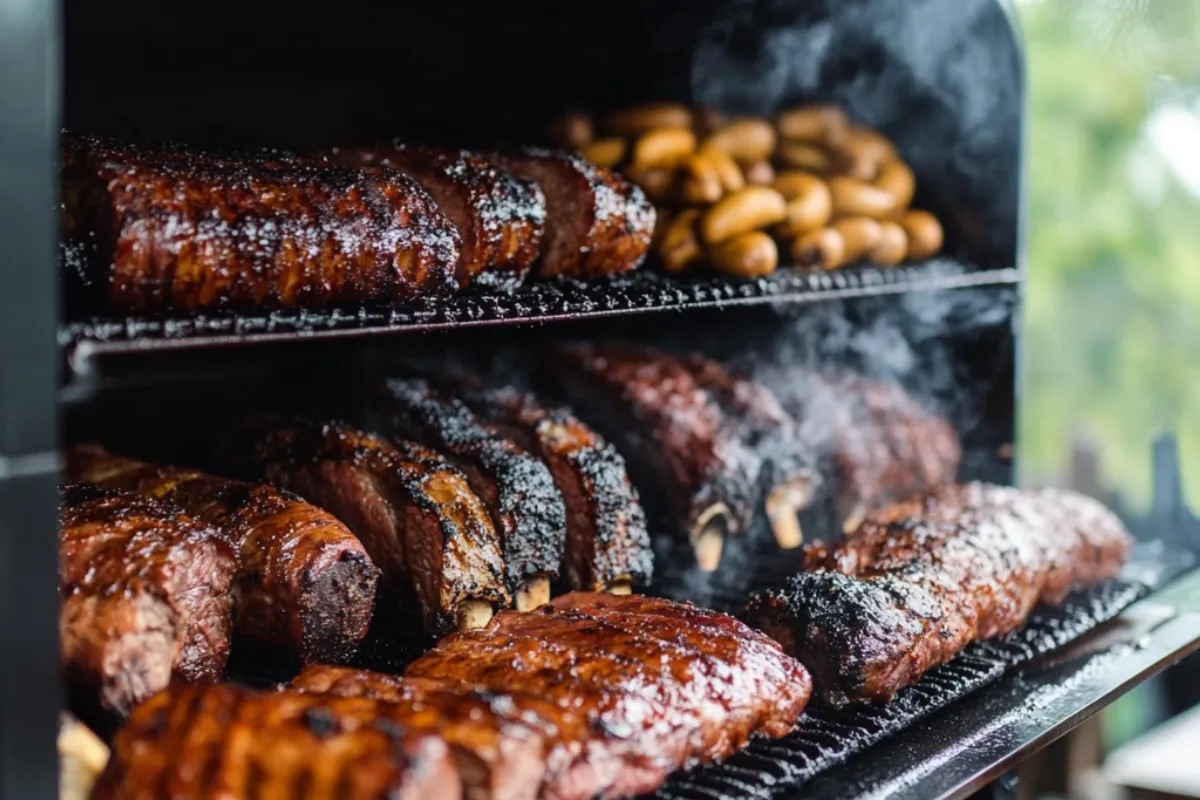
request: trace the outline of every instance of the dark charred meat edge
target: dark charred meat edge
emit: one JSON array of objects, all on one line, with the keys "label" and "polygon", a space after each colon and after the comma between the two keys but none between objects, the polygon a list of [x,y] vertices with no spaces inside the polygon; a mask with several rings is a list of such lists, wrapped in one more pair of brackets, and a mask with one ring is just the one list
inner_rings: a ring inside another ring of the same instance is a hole
[{"label": "dark charred meat edge", "polygon": [[716,399],[740,437],[756,454],[760,462],[760,475],[757,496],[763,498],[761,509],[766,515],[777,542],[784,549],[795,549],[804,541],[798,514],[810,506],[814,498],[817,479],[812,467],[816,455],[810,443],[804,440],[799,425],[784,409],[773,393],[763,385],[732,373],[715,361],[696,353],[681,360],[696,382]]},{"label": "dark charred meat edge", "polygon": [[66,474],[72,479],[165,500],[214,528],[238,555],[239,565],[234,579],[233,632],[239,642],[254,642],[283,649],[285,657],[304,660],[338,660],[350,654],[366,633],[371,617],[379,572],[357,538],[333,516],[291,494],[266,484],[249,484],[183,468],[154,464],[113,455],[97,444],[71,446],[66,452]]},{"label": "dark charred meat edge", "polygon": [[486,623],[494,609],[510,606],[510,597],[504,584],[501,544],[483,502],[471,490],[465,475],[437,454],[412,442],[386,440],[339,422],[267,418],[231,426],[219,450],[218,461],[233,474],[253,479],[264,479],[292,491],[332,513],[360,539],[388,584],[420,606],[427,633],[440,634],[457,626],[470,628]]},{"label": "dark charred meat edge", "polygon": [[546,464],[482,423],[463,402],[440,395],[426,382],[418,379],[386,379],[378,388],[374,408],[380,419],[380,428],[396,436],[411,439],[442,454],[464,471],[473,490],[487,504],[502,542],[507,585],[519,610],[529,610],[549,600],[551,583],[558,575],[564,552],[567,518],[562,497]]},{"label": "dark charred meat edge", "polygon": [[64,134],[61,149],[63,240],[81,246],[91,261],[77,278],[103,296],[112,311],[195,310],[221,308],[321,307],[375,302],[392,303],[448,294],[456,288],[454,272],[462,237],[419,184],[402,173],[341,167],[283,157],[228,158],[166,146],[153,148]]},{"label": "dark charred meat edge", "polygon": [[562,495],[567,511],[567,542],[562,569],[574,590],[628,592],[635,586],[646,586],[652,577],[653,557],[645,516],[637,492],[627,473],[625,462],[616,449],[566,409],[545,407],[530,394],[513,389],[482,389],[476,386],[457,386],[454,392],[490,425],[528,451],[538,454],[549,468]]},{"label": "dark charred meat edge", "polygon": [[834,706],[851,701],[884,701],[931,669],[950,660],[970,642],[1001,636],[1021,626],[1037,603],[1059,604],[1072,588],[1091,586],[1117,574],[1127,555],[1132,539],[1117,517],[1091,498],[1063,490],[1024,491],[975,483],[940,487],[914,500],[891,506],[873,514],[840,545],[808,545],[805,571],[793,576],[782,588],[754,597],[744,614],[748,622],[771,636],[809,668],[822,699]]},{"label": "dark charred meat edge", "polygon": [[125,715],[133,705],[168,685],[173,671],[189,682],[218,680],[229,656],[231,582],[236,563],[234,553],[216,532],[168,503],[130,493],[109,491],[89,484],[69,483],[61,488],[59,520],[60,576],[60,637],[64,674],[74,697],[84,709]]},{"label": "dark charred meat edge", "polygon": [[761,465],[760,459],[741,438],[736,427],[710,393],[700,386],[679,359],[650,349],[628,346],[567,345],[550,350],[539,365],[538,381],[550,391],[562,397],[581,417],[617,446],[627,462],[635,484],[656,489],[642,494],[650,516],[679,537],[691,542],[702,570],[717,568],[725,536],[742,534],[753,516]]}]

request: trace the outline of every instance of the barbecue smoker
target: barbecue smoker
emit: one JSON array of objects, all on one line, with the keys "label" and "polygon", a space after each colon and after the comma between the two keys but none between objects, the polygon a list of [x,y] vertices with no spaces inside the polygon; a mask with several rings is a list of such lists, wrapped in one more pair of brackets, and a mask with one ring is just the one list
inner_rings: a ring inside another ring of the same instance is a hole
[{"label": "barbecue smoker", "polygon": [[[700,350],[774,377],[773,389],[787,393],[785,365],[832,360],[892,376],[941,403],[965,443],[961,478],[1012,483],[1022,275],[1023,59],[1010,8],[992,0],[774,0],[584,4],[544,2],[349,3],[336,14],[305,14],[279,2],[105,3],[0,2],[0,262],[6,290],[0,293],[0,659],[0,798],[51,798],[56,778],[55,726],[62,696],[58,677],[55,525],[60,443],[92,436],[118,447],[181,461],[205,444],[206,421],[252,405],[346,407],[364,370],[414,355],[492,354],[500,369],[547,338],[614,336]],[[114,316],[64,301],[57,275],[56,157],[60,124],[72,130],[209,146],[313,148],[401,133],[410,139],[488,143],[538,139],[550,119],[570,108],[607,109],[658,98],[684,100],[736,113],[770,113],[790,102],[833,101],[891,138],[918,176],[919,202],[943,219],[948,242],[942,258],[887,270],[868,266],[823,272],[785,270],[751,281],[638,272],[597,283],[532,283],[512,294],[482,290],[402,307],[156,317]],[[1136,556],[1137,574],[1036,617],[1021,633],[970,649],[883,708],[810,711],[801,730],[783,741],[755,744],[725,763],[677,776],[660,791],[662,797],[883,796],[922,798],[963,796],[984,786],[1140,682],[1200,646],[1200,577],[1184,572],[1195,524],[1178,497],[1171,458],[1165,458],[1155,514],[1128,524],[1143,538],[1162,541]],[[656,591],[730,610],[795,567],[760,539],[726,552],[727,565],[702,577],[659,552]],[[830,522],[815,508],[805,520],[806,535],[827,530]],[[898,339],[909,343],[900,359],[881,357]]]}]

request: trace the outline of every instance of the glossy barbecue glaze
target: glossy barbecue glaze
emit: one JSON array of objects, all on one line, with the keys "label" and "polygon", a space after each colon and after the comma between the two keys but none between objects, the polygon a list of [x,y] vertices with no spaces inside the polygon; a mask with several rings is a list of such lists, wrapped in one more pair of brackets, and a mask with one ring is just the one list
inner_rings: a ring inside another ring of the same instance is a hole
[{"label": "glossy barbecue glaze", "polygon": [[434,730],[451,746],[467,796],[513,800],[538,798],[548,767],[546,759],[554,737],[577,735],[586,726],[583,716],[528,695],[444,688],[438,681],[403,678],[376,672],[334,666],[310,665],[291,682],[291,687],[308,693],[340,697],[363,697],[400,704],[394,718],[403,719],[407,727]]},{"label": "glossy barbecue glaze", "polygon": [[197,800],[221,797],[267,800],[323,800],[342,797],[358,800],[458,800],[461,796],[457,769],[445,744],[435,731],[409,726],[399,708],[363,698],[318,697],[298,692],[256,692],[225,684],[209,686],[175,685],[140,705],[115,739],[112,757],[93,794],[93,800]]},{"label": "glossy barbecue glaze", "polygon": [[460,688],[482,687],[493,691],[526,693],[583,713],[610,762],[576,742],[569,743],[569,764],[547,789],[548,797],[622,796],[651,790],[675,768],[725,757],[742,746],[755,730],[777,738],[790,731],[807,701],[811,688],[806,671],[771,641],[725,615],[656,598],[572,592],[533,612],[498,614],[485,629],[450,636],[407,669],[406,678],[421,678]]},{"label": "glossy barbecue glaze", "polygon": [[812,545],[806,554],[808,570],[792,577],[783,588],[755,597],[745,613],[749,622],[772,636],[809,668],[821,695],[833,705],[853,700],[886,700],[930,669],[948,661],[972,641],[1000,636],[1020,626],[1038,602],[1060,603],[1071,588],[1091,585],[1117,574],[1127,554],[1131,539],[1118,519],[1094,500],[1073,493],[1053,490],[1025,491],[979,484],[941,486],[921,498],[881,510],[836,546]]},{"label": "glossy barbecue glaze", "polygon": [[633,479],[639,485],[660,487],[665,501],[652,503],[652,496],[645,497],[648,506],[667,526],[695,540],[715,511],[723,509],[726,533],[736,534],[744,530],[753,512],[760,462],[717,403],[677,358],[651,350],[633,347],[572,345],[555,349],[542,364],[541,381],[556,388],[574,410],[618,446],[630,467]]},{"label": "glossy barbecue glaze", "polygon": [[633,270],[642,263],[648,251],[656,220],[655,209],[638,186],[607,169],[594,165],[576,154],[536,148],[485,154],[487,159],[522,179],[536,183],[544,194],[547,209],[546,232],[538,274],[542,277],[596,278]]},{"label": "glossy barbecue glaze", "polygon": [[72,446],[66,453],[66,473],[69,478],[165,500],[215,529],[240,557],[234,581],[233,626],[237,639],[282,648],[285,656],[304,660],[345,658],[365,635],[373,608],[378,572],[359,540],[331,515],[296,496],[266,484],[249,484],[188,469],[148,463],[110,454],[97,444]]},{"label": "glossy barbecue glaze", "polygon": [[235,565],[235,555],[213,530],[183,514],[177,507],[157,500],[82,484],[68,484],[63,488],[59,515],[61,656],[67,680],[82,702],[119,714],[127,713],[132,705],[166,686],[173,670],[188,681],[217,680],[229,656],[230,585]]},{"label": "glossy barbecue glaze", "polygon": [[433,452],[410,442],[385,440],[343,424],[298,420],[267,420],[230,432],[218,457],[236,474],[264,479],[291,490],[332,513],[357,535],[388,582],[419,603],[427,630],[436,634],[451,629],[474,601],[497,607],[509,606],[510,599],[504,584],[500,541],[484,504],[471,489],[464,474]]},{"label": "glossy barbecue glaze", "polygon": [[462,235],[462,248],[457,267],[458,283],[464,287],[472,283],[503,288],[514,288],[521,283],[539,254],[545,233],[546,217],[545,197],[536,183],[519,179],[475,153],[463,150],[409,145],[394,141],[391,145],[334,150],[325,157],[334,163],[352,166],[377,166],[400,170],[418,181],[430,194]]},{"label": "glossy barbecue glaze", "polygon": [[461,401],[437,393],[422,379],[388,379],[379,388],[375,405],[381,429],[397,436],[417,441],[444,455],[464,471],[474,491],[485,501],[503,543],[507,585],[520,604],[523,590],[533,581],[543,579],[548,593],[549,581],[557,577],[563,557],[566,532],[566,512],[562,497],[546,464],[487,426]]},{"label": "glossy barbecue glaze", "polygon": [[628,478],[625,462],[615,448],[564,408],[547,408],[531,395],[511,388],[499,389],[460,388],[455,392],[490,425],[528,451],[537,454],[548,466],[566,505],[566,549],[562,567],[573,589],[596,591],[648,584],[652,574],[653,558],[646,522],[636,489]]},{"label": "glossy barbecue glaze", "polygon": [[364,302],[396,302],[449,293],[455,286],[454,268],[460,254],[460,235],[419,184],[407,175],[267,157],[225,158],[170,148],[141,148],[84,137],[64,136],[61,163],[64,238],[87,248],[91,262],[83,278],[104,293],[112,311],[194,310],[212,308],[315,307]]}]

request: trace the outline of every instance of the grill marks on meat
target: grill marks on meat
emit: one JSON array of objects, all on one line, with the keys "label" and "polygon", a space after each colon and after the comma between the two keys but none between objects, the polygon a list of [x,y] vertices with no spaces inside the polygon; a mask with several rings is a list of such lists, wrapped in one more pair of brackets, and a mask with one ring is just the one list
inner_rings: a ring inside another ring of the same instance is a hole
[{"label": "grill marks on meat", "polygon": [[456,762],[465,797],[504,800],[532,800],[537,797],[547,766],[545,758],[547,744],[562,726],[582,725],[582,718],[568,710],[560,710],[546,701],[518,694],[499,694],[483,690],[456,690],[444,688],[437,681],[407,680],[386,674],[333,666],[311,665],[292,681],[291,688],[314,694],[338,697],[362,697],[398,704],[390,716],[408,728],[434,731],[447,742]]},{"label": "grill marks on meat", "polygon": [[610,170],[591,164],[576,154],[537,148],[487,154],[486,158],[521,179],[537,183],[544,195],[547,209],[546,232],[538,273],[542,278],[563,277],[587,279],[626,272],[640,266],[648,251],[655,224],[655,210],[640,188]]},{"label": "grill marks on meat", "polygon": [[615,448],[564,408],[546,408],[529,394],[512,389],[470,389],[460,391],[461,399],[496,430],[526,450],[539,456],[548,466],[566,506],[566,546],[562,568],[572,587],[579,590],[629,592],[634,585],[646,585],[651,578],[653,559],[645,517],[637,493],[627,474],[625,462]]},{"label": "grill marks on meat", "polygon": [[322,423],[304,420],[280,420],[254,424],[227,439],[221,456],[235,473],[264,479],[291,490],[332,513],[356,534],[387,580],[419,603],[427,631],[438,634],[459,625],[471,626],[486,623],[492,608],[510,605],[505,586],[500,542],[484,504],[471,490],[465,475],[435,453],[410,442],[390,442],[340,423]]},{"label": "grill marks on meat", "polygon": [[700,567],[710,570],[717,567],[724,535],[742,533],[754,512],[760,459],[735,432],[734,427],[719,405],[680,361],[664,354],[629,347],[573,345],[554,350],[541,366],[542,382],[558,388],[571,406],[617,446],[629,464],[635,483],[662,488],[663,501],[651,503],[655,495],[645,497],[649,510],[671,528],[682,530],[695,547]]},{"label": "grill marks on meat", "polygon": [[803,439],[798,424],[783,408],[776,397],[764,386],[731,373],[718,363],[694,353],[682,361],[696,383],[710,393],[721,406],[740,436],[757,455],[760,469],[759,494],[765,498],[764,508],[778,544],[785,549],[793,549],[801,544],[803,536],[797,515],[812,503],[814,492],[814,478],[808,462],[812,455],[811,449]]},{"label": "grill marks on meat", "polygon": [[653,790],[675,768],[729,756],[756,731],[777,737],[790,731],[807,701],[811,685],[802,666],[784,655],[776,644],[725,615],[655,598],[572,592],[531,613],[502,612],[484,629],[451,636],[408,668],[405,680],[424,679],[458,690],[479,689],[530,695],[586,716],[588,725],[560,728],[552,744],[544,796],[560,798],[615,797]]},{"label": "grill marks on meat", "polygon": [[263,158],[229,159],[175,149],[139,148],[92,138],[65,136],[61,160],[64,237],[92,249],[91,283],[104,288],[113,311],[193,310],[213,308],[314,307],[366,302],[402,302],[421,296],[443,295],[453,290],[461,236],[418,183],[405,174]]},{"label": "grill marks on meat", "polygon": [[540,251],[546,225],[546,203],[542,190],[534,182],[521,180],[470,151],[407,145],[396,143],[381,147],[341,150],[327,156],[334,163],[356,166],[373,165],[400,170],[416,180],[428,191],[462,236],[462,248],[457,267],[458,282],[463,287],[473,283],[507,289],[514,288],[522,282]]},{"label": "grill marks on meat", "polygon": [[1002,635],[1020,627],[1038,602],[1060,603],[1071,588],[1092,585],[1117,574],[1129,550],[1130,538],[1120,521],[1100,504],[1079,494],[1055,490],[1025,491],[979,484],[942,486],[917,499],[881,510],[836,546],[813,545],[807,550],[807,570],[791,578],[783,588],[756,597],[747,609],[747,620],[779,641],[809,668],[823,697],[833,705],[853,700],[886,700],[930,669],[950,660],[970,642]]},{"label": "grill marks on meat", "polygon": [[287,656],[305,660],[338,659],[351,653],[368,630],[379,572],[356,537],[331,515],[289,493],[265,484],[248,484],[182,468],[153,464],[112,455],[96,444],[76,446],[68,450],[66,470],[69,478],[165,500],[217,530],[240,558],[233,585],[233,633],[240,639],[283,648]]},{"label": "grill marks on meat", "polygon": [[233,553],[215,532],[166,503],[141,496],[70,483],[62,489],[59,523],[62,662],[68,682],[89,704],[97,701],[102,709],[123,715],[136,703],[167,685],[173,671],[188,681],[217,680],[229,656],[230,583],[236,561]]},{"label": "grill marks on meat", "polygon": [[219,797],[257,798],[261,800],[324,800],[328,798],[354,798],[358,800],[457,800],[460,796],[457,771],[443,740],[432,731],[407,727],[393,705],[362,698],[317,697],[299,692],[262,693],[227,685],[197,686],[175,685],[138,706],[114,741],[113,755],[92,796],[96,800],[137,800],[162,797],[184,800]]},{"label": "grill marks on meat", "polygon": [[388,379],[380,389],[377,409],[388,431],[417,441],[447,456],[465,472],[472,488],[486,502],[503,543],[507,583],[519,610],[529,610],[549,600],[551,581],[556,577],[563,558],[566,521],[563,499],[546,464],[480,422],[463,402],[438,395],[424,380]]}]

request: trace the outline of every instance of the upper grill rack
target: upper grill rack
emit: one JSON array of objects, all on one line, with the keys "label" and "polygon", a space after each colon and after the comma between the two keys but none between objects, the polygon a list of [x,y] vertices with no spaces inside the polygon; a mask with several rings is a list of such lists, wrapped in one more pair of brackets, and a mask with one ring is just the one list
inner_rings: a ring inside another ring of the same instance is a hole
[{"label": "upper grill rack", "polygon": [[477,290],[455,296],[384,309],[328,310],[285,310],[255,313],[215,312],[178,317],[162,316],[94,316],[68,322],[59,329],[59,342],[74,369],[92,356],[126,352],[201,347],[245,342],[374,335],[397,330],[432,330],[471,326],[588,318],[664,310],[725,307],[778,301],[795,302],[1017,282],[1019,277],[1016,268],[972,271],[953,261],[940,259],[916,265],[891,268],[857,267],[832,272],[781,270],[770,276],[748,282],[714,278],[677,279],[647,270],[592,282],[560,281],[533,283],[513,293]]}]

